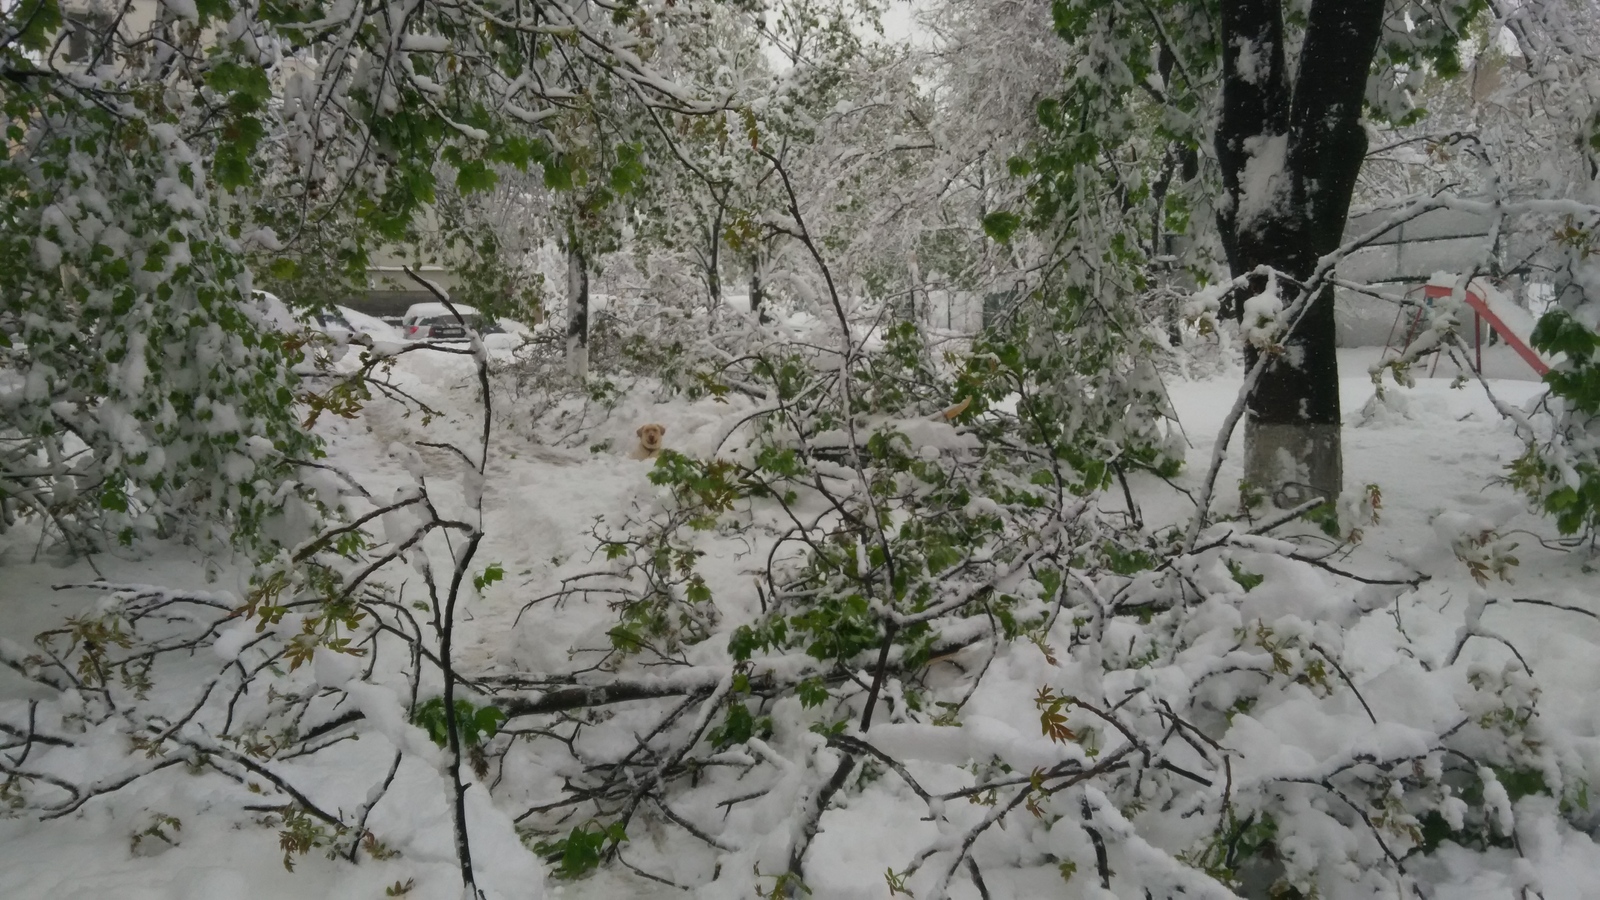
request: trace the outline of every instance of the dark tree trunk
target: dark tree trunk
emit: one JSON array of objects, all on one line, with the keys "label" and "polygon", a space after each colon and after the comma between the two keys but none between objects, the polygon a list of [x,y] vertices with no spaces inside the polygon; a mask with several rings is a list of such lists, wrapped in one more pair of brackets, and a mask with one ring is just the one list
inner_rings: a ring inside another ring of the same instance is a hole
[{"label": "dark tree trunk", "polygon": [[567,248],[568,266],[567,292],[568,298],[568,310],[566,360],[569,373],[582,377],[588,375],[589,363],[589,302],[587,260],[579,240],[575,233],[569,235]]},{"label": "dark tree trunk", "polygon": [[[1313,0],[1293,83],[1285,61],[1282,0],[1223,0],[1224,83],[1216,148],[1230,202],[1219,212],[1219,226],[1232,273],[1237,278],[1266,266],[1299,282],[1310,277],[1320,257],[1340,246],[1351,197],[1368,144],[1360,120],[1368,75],[1382,29],[1384,0]],[[1336,339],[1332,287],[1322,290],[1295,328],[1270,353],[1269,365],[1246,401],[1245,478],[1281,505],[1293,505],[1314,495],[1338,497],[1342,480]],[[1229,299],[1229,314],[1242,318],[1245,300],[1268,289],[1268,276],[1256,273]],[[1277,287],[1284,307],[1298,299],[1298,287],[1281,279]],[[1263,350],[1247,345],[1246,365],[1254,366]]]},{"label": "dark tree trunk", "polygon": [[749,260],[750,268],[749,295],[750,311],[757,316],[759,322],[766,323],[769,319],[764,304],[764,298],[761,280],[761,259],[759,253],[752,253]]}]

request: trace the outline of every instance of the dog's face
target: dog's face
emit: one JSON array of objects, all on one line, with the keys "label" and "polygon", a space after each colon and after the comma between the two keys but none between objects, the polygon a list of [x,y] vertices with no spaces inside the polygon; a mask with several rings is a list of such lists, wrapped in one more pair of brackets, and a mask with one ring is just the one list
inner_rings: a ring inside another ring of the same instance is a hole
[{"label": "dog's face", "polygon": [[662,446],[662,439],[666,429],[663,425],[651,423],[640,426],[636,432],[640,442],[640,446],[646,451],[652,453],[658,452]]}]

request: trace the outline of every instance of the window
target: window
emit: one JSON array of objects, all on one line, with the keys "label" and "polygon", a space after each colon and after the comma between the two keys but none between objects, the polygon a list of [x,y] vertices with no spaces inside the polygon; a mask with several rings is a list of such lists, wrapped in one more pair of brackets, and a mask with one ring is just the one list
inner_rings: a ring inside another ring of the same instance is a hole
[{"label": "window", "polygon": [[87,62],[97,50],[114,23],[110,12],[97,9],[90,9],[76,12],[69,12],[65,15],[70,29],[66,49],[66,60],[74,62]]}]

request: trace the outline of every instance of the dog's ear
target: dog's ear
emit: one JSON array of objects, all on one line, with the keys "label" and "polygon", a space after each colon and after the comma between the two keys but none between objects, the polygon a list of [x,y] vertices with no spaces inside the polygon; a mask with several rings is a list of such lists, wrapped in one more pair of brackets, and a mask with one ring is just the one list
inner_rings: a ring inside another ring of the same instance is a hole
[{"label": "dog's ear", "polygon": [[667,430],[666,426],[657,424],[656,427],[659,434],[664,435]]},{"label": "dog's ear", "polygon": [[636,431],[636,436],[640,437],[642,438],[649,427],[648,425],[641,425]]}]

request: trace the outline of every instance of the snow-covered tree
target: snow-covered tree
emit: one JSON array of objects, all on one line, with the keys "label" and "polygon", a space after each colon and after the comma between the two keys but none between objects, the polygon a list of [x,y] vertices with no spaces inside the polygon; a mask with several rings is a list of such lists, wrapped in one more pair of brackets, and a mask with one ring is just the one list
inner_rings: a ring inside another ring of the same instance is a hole
[{"label": "snow-covered tree", "polygon": [[[395,9],[323,4],[161,4],[153,17],[129,14],[133,0],[122,0],[115,15],[64,19],[54,2],[12,4],[0,13],[0,79],[10,151],[1,163],[9,260],[0,326],[12,386],[0,423],[7,440],[8,516],[26,507],[66,525],[71,516],[107,517],[109,534],[162,529],[162,510],[186,507],[197,492],[244,516],[249,498],[277,496],[276,484],[316,446],[297,431],[289,358],[268,332],[294,323],[253,321],[247,313],[255,266],[277,283],[306,288],[301,303],[325,303],[362,276],[371,248],[417,238],[418,213],[434,205],[441,176],[463,195],[493,187],[501,167],[540,168],[555,187],[617,180],[638,165],[624,150],[601,160],[585,124],[586,112],[612,93],[642,105],[687,112],[715,110],[722,100],[668,79],[657,66],[701,20],[686,5],[615,12],[586,3],[470,6],[427,3]],[[463,252],[494,264],[500,241],[467,240]],[[192,360],[192,370],[157,364],[170,359]],[[202,439],[186,436],[190,423],[201,423]],[[179,352],[187,344],[216,350]]]},{"label": "snow-covered tree", "polygon": [[[1459,37],[1481,6],[1467,2],[1316,2],[1294,7],[1272,0],[1152,4],[1084,0],[1057,5],[1054,22],[1076,57],[1063,90],[1039,109],[1051,135],[1033,157],[1034,212],[1047,232],[1081,244],[1091,235],[1123,234],[1122,243],[1102,240],[1097,258],[1137,252],[1149,227],[1182,235],[1198,253],[1219,242],[1232,280],[1224,303],[1244,329],[1251,384],[1245,409],[1246,478],[1289,506],[1308,496],[1336,497],[1341,489],[1338,400],[1331,289],[1323,257],[1339,249],[1351,196],[1367,150],[1363,116],[1399,116],[1408,112],[1406,73],[1454,58]],[[1114,197],[1100,220],[1087,219],[1099,195]]]}]

